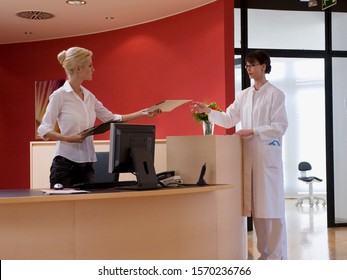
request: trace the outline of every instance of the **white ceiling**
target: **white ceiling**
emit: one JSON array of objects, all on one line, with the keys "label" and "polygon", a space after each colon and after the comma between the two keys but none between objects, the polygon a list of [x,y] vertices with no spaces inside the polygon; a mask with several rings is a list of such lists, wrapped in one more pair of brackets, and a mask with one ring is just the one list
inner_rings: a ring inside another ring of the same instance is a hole
[{"label": "white ceiling", "polygon": [[[95,33],[118,29],[156,20],[199,7],[217,0],[86,0],[87,4],[82,6],[76,6],[68,5],[65,0],[0,0],[0,44],[27,42],[69,37]],[[27,10],[40,11],[54,14],[53,19],[39,20],[24,19],[16,16],[16,13]],[[111,20],[105,19],[112,16]]]}]

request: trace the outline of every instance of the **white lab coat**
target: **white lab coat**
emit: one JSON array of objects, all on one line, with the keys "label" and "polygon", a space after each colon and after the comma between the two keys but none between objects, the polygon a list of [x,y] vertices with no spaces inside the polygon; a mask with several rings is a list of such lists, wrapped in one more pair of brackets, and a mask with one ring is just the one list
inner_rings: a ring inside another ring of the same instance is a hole
[{"label": "white lab coat", "polygon": [[[282,138],[287,128],[288,124],[285,106],[285,96],[283,92],[267,81],[257,92],[253,86],[243,90],[233,103],[227,108],[226,112],[211,111],[209,115],[209,120],[217,125],[228,128],[235,126],[239,122],[241,122],[242,129],[253,129],[255,134],[252,136],[243,138],[243,159],[244,199],[243,203],[244,215],[248,216],[252,215],[257,218],[284,218],[285,211],[284,206],[283,162],[282,161]],[[254,209],[252,209],[252,186],[253,188],[253,205]]]}]

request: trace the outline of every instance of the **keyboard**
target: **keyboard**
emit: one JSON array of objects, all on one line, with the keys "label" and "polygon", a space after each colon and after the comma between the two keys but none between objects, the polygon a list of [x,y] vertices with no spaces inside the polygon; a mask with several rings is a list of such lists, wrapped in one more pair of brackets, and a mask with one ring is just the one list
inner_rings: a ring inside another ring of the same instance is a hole
[{"label": "keyboard", "polygon": [[120,181],[118,182],[90,182],[74,184],[71,188],[76,188],[84,190],[95,189],[101,189],[120,188],[124,188],[129,187],[136,188],[137,186],[137,182],[135,181]]}]

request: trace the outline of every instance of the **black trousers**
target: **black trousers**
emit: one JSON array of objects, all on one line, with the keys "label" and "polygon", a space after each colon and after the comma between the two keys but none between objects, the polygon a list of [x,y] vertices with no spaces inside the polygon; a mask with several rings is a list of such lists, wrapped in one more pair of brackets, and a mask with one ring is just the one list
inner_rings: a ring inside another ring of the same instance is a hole
[{"label": "black trousers", "polygon": [[93,182],[94,178],[94,172],[93,163],[77,163],[67,159],[61,156],[56,156],[53,160],[50,170],[50,187],[52,188],[57,183],[63,184],[63,187],[70,187],[75,184],[80,183],[89,182]]}]

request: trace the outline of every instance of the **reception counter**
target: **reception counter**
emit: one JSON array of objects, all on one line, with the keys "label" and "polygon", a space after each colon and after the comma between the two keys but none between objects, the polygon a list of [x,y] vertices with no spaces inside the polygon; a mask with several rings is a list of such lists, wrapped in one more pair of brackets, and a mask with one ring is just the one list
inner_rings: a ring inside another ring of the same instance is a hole
[{"label": "reception counter", "polygon": [[[229,136],[178,136],[156,141],[155,162],[156,171],[174,170],[186,184],[195,184],[198,180],[202,165],[206,163],[206,173],[204,178],[209,185],[204,187],[176,188],[146,191],[103,192],[87,194],[59,195],[44,195],[40,189],[48,188],[48,174],[55,142],[34,142],[30,143],[31,157],[31,190],[14,191],[0,191],[0,259],[7,259],[173,259],[247,259],[247,220],[242,215],[242,149],[240,137]],[[109,145],[108,141],[95,141],[96,151],[105,151]]]},{"label": "reception counter", "polygon": [[231,259],[247,259],[247,219],[243,216],[243,204],[242,155],[242,142],[240,137],[236,135],[216,135],[212,136],[179,136],[167,137],[166,142],[166,147],[167,166],[168,170],[173,170],[180,175],[185,183],[197,183],[202,166],[206,163],[206,172],[204,178],[208,184],[227,184],[233,187],[222,192],[216,192],[215,194],[218,205],[218,211],[217,215],[222,218],[221,227],[224,229],[219,232],[219,240],[224,245],[220,246],[222,258]]},{"label": "reception counter", "polygon": [[222,194],[229,191],[234,187],[228,185],[212,185],[203,187],[173,188],[145,191],[107,191],[85,194],[57,195],[47,195],[39,190],[18,190],[0,191],[0,219],[1,223],[0,234],[0,259],[122,259],[126,260],[135,259],[245,259],[245,249],[238,239],[234,241],[239,248],[235,250],[226,252],[225,244],[221,242],[225,234],[225,226],[230,223],[229,215],[222,214],[225,201],[219,201],[217,193]]}]

